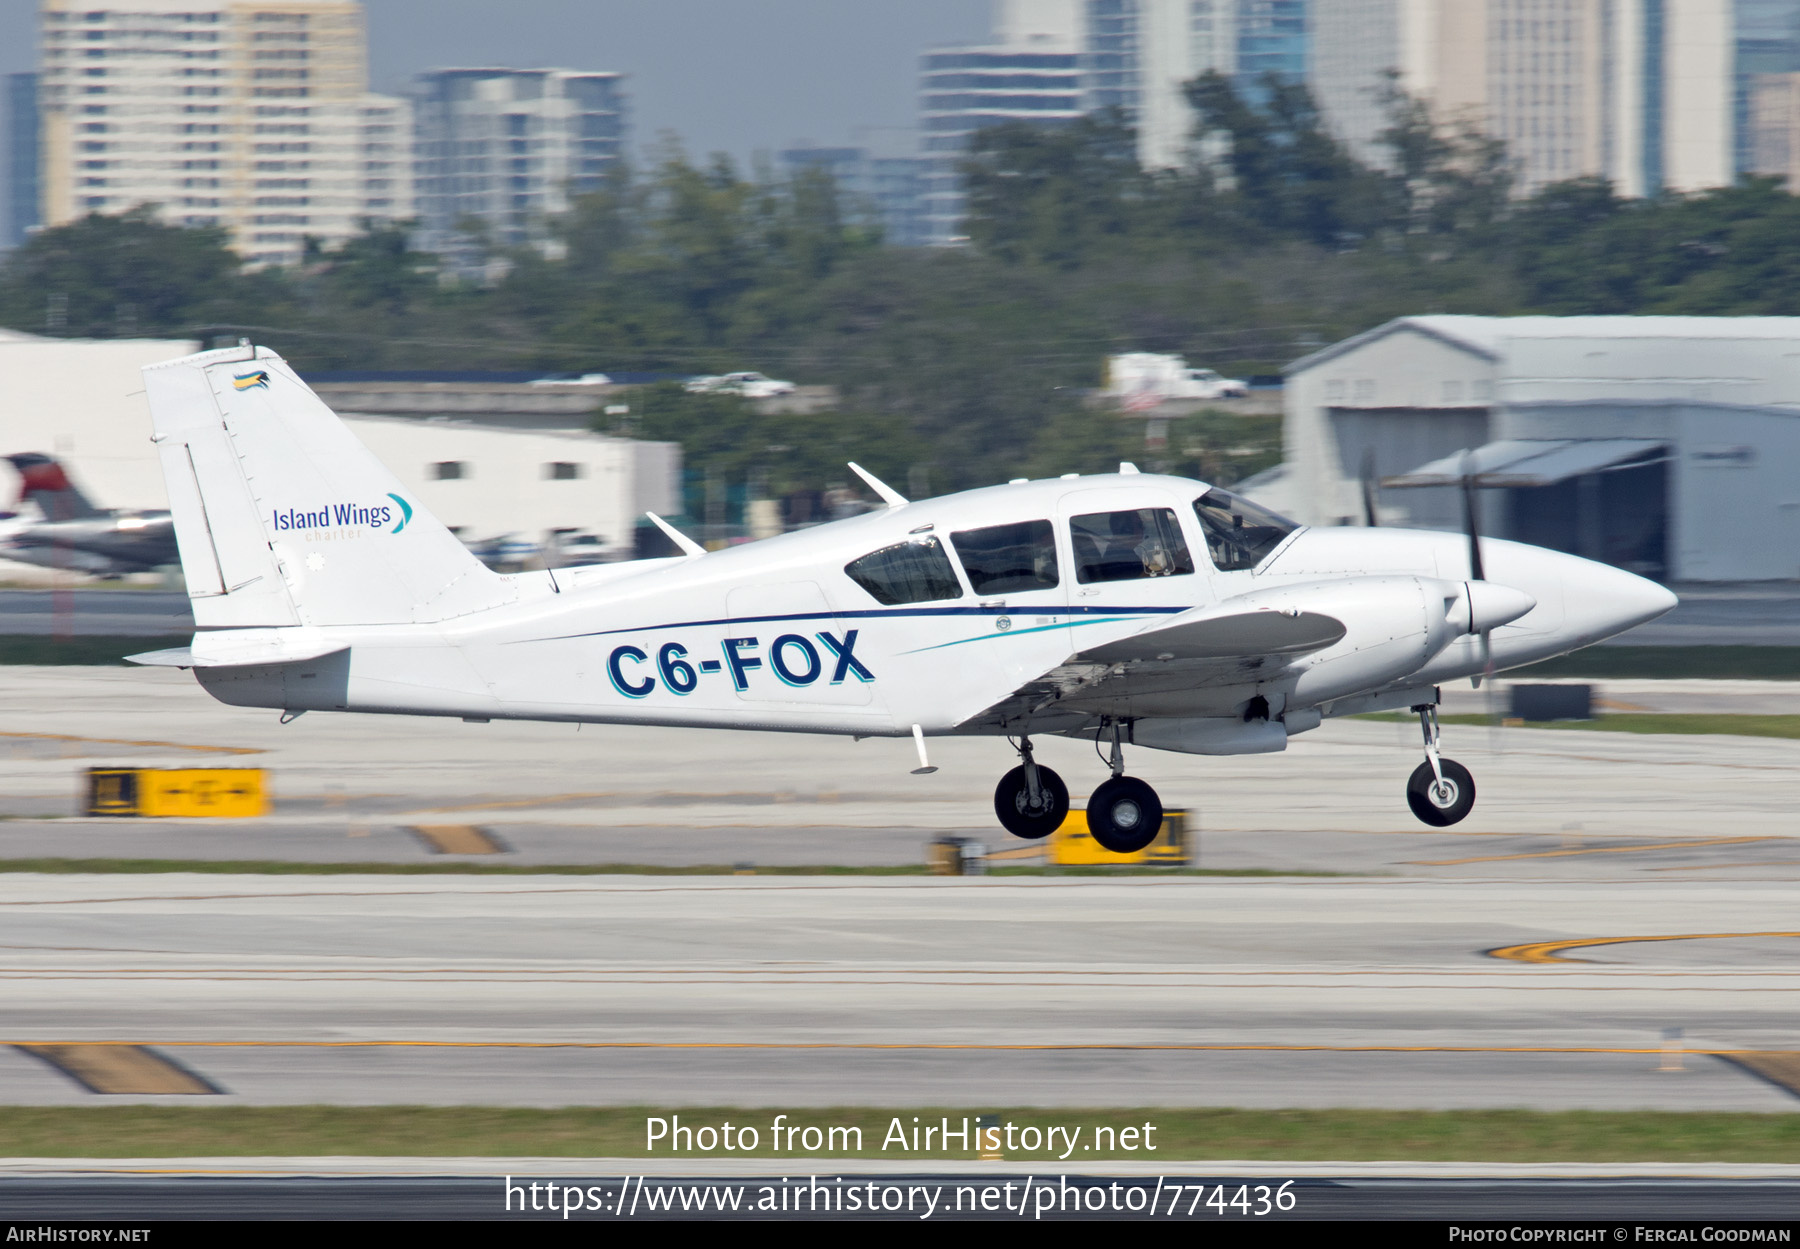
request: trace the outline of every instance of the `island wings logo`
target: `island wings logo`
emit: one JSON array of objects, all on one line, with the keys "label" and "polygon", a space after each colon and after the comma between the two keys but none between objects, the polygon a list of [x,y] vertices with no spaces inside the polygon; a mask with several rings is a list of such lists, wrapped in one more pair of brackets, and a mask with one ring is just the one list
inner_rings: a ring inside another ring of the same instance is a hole
[{"label": "island wings logo", "polygon": [[238,391],[245,391],[258,388],[269,389],[270,375],[266,370],[256,370],[248,373],[234,375],[233,379],[234,389]]},{"label": "island wings logo", "polygon": [[385,496],[393,501],[394,507],[384,505],[332,504],[313,509],[277,509],[272,514],[272,529],[278,532],[339,528],[382,528],[394,521],[389,533],[400,533],[413,517],[413,508],[397,494],[390,493]]}]

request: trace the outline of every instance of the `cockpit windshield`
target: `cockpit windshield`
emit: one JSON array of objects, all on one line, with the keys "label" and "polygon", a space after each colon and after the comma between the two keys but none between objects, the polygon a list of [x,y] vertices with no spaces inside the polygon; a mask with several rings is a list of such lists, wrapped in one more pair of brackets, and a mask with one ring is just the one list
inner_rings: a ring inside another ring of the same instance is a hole
[{"label": "cockpit windshield", "polygon": [[1208,549],[1215,567],[1222,571],[1247,570],[1255,567],[1299,525],[1246,499],[1214,487],[1194,501],[1195,512],[1205,534]]}]

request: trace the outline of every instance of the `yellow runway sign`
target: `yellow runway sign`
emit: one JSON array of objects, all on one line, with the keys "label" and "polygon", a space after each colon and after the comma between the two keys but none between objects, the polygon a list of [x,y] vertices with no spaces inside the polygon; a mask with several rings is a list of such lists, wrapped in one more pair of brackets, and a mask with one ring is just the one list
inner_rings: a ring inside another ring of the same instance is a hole
[{"label": "yellow runway sign", "polygon": [[86,814],[107,816],[235,818],[262,816],[269,812],[265,770],[244,768],[184,769],[89,768],[89,779]]}]

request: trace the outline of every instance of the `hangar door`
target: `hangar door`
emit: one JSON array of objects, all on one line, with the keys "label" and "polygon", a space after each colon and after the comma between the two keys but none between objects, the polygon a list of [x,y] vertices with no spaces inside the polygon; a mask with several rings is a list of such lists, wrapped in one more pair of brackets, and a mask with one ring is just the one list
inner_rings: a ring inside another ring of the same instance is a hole
[{"label": "hangar door", "polygon": [[[1481,446],[1488,440],[1489,410],[1485,407],[1447,408],[1332,408],[1327,410],[1338,451],[1340,471],[1346,481],[1359,481],[1372,454],[1375,480],[1406,473],[1417,465]],[[1406,525],[1415,527],[1461,529],[1461,500],[1450,492],[1430,490],[1381,497],[1382,508],[1407,507]]]}]

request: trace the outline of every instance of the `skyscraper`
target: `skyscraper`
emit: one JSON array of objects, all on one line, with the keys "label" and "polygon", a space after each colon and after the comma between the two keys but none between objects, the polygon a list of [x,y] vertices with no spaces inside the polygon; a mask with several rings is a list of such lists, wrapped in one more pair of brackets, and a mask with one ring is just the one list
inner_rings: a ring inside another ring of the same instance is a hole
[{"label": "skyscraper", "polygon": [[171,224],[224,227],[235,250],[255,263],[293,263],[309,236],[330,246],[356,234],[368,218],[400,219],[412,215],[400,177],[382,178],[371,203],[368,163],[404,164],[404,147],[385,158],[364,152],[393,136],[365,135],[365,125],[392,126],[405,103],[368,94],[362,5],[354,0],[121,0],[121,7],[88,10],[73,0],[42,0],[41,157],[43,221],[56,226],[93,212],[112,214],[151,204]]},{"label": "skyscraper", "polygon": [[1185,95],[1185,84],[1209,70],[1231,76],[1244,93],[1256,98],[1270,74],[1297,81],[1306,79],[1313,54],[1309,7],[1318,0],[1084,0],[1083,25],[1086,107],[1091,111],[1116,107],[1137,130],[1139,162],[1147,168],[1181,168],[1192,164],[1195,117]]},{"label": "skyscraper", "polygon": [[6,76],[7,159],[8,163],[7,197],[3,227],[0,231],[0,247],[11,247],[23,242],[28,231],[39,223],[39,115],[37,97],[37,74],[21,73]]},{"label": "skyscraper", "polygon": [[1529,192],[1548,183],[1581,176],[1604,176],[1628,196],[1729,184],[1734,171],[1732,6],[1722,0],[1311,0],[1315,58],[1309,80],[1330,124],[1365,160],[1376,155],[1376,138],[1387,121],[1377,99],[1387,70],[1397,71],[1401,88],[1428,101],[1441,119],[1465,119],[1506,143],[1517,167],[1519,190]]},{"label": "skyscraper", "polygon": [[921,66],[922,173],[920,179],[922,233],[925,243],[942,245],[961,238],[965,199],[958,167],[976,130],[1006,122],[1063,125],[1083,115],[1080,19],[1076,0],[1000,0],[996,7],[995,39],[991,44],[938,49],[924,54]]},{"label": "skyscraper", "polygon": [[543,241],[543,220],[568,208],[570,195],[596,190],[624,154],[626,111],[621,74],[553,69],[461,68],[432,71],[417,78],[412,92],[415,112],[416,195],[425,249],[465,259],[472,255],[472,241],[463,226],[478,222],[495,242],[512,245]]}]

